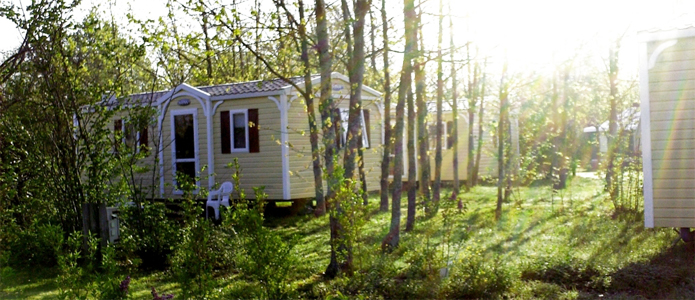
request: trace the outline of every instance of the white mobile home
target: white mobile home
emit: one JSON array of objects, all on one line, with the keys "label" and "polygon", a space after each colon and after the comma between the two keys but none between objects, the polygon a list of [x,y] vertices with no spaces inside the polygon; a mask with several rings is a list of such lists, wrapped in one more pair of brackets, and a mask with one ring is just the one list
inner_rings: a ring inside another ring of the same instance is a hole
[{"label": "white mobile home", "polygon": [[[144,174],[140,180],[153,189],[160,198],[178,198],[182,193],[174,177],[177,172],[201,178],[195,185],[212,190],[219,183],[231,180],[231,170],[226,166],[236,157],[242,169],[241,187],[249,191],[248,196],[254,198],[251,187],[264,186],[270,200],[288,200],[314,197],[309,130],[306,109],[303,99],[289,83],[279,79],[197,87],[182,84],[169,91],[132,95],[128,101],[132,105],[149,105],[158,111],[158,119],[152,121],[148,129],[126,131],[128,115],[116,114],[113,121],[113,131],[124,130],[124,136],[153,148],[142,164],[155,165],[155,155],[159,163],[155,168],[156,175]],[[362,93],[365,141],[365,166],[369,190],[377,190],[379,179],[379,169],[382,139],[380,93],[364,85]],[[333,96],[339,109],[343,111],[349,107],[349,81],[343,74],[333,73]],[[296,85],[303,86],[303,78],[291,78]],[[312,79],[314,85],[319,85],[320,78],[315,75]],[[203,166],[208,166],[201,175]]]},{"label": "white mobile home", "polygon": [[695,65],[695,26],[681,29],[652,31],[640,33],[640,83],[642,142],[644,181],[644,207],[645,227],[677,227],[686,228],[695,227]]}]

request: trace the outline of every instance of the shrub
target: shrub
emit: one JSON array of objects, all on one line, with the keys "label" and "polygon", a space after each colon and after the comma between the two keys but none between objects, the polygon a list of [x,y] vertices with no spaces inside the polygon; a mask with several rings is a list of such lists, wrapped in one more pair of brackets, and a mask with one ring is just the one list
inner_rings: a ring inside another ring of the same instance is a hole
[{"label": "shrub", "polygon": [[452,271],[444,285],[443,292],[445,298],[461,298],[470,299],[481,298],[485,299],[496,298],[500,298],[511,289],[512,282],[511,274],[501,262],[499,257],[495,257],[493,261],[488,261],[480,250],[468,249],[464,256],[453,264]]},{"label": "shrub", "polygon": [[536,280],[560,285],[566,288],[590,288],[599,290],[603,290],[608,285],[605,281],[601,271],[586,261],[568,255],[562,256],[558,255],[550,258],[542,258],[528,265],[524,266],[524,270],[522,271],[521,278],[525,280]]},{"label": "shrub", "polygon": [[[87,237],[87,251],[83,255],[82,250],[83,233],[77,231],[70,234],[64,250],[58,257],[58,265],[60,270],[60,274],[57,281],[58,285],[60,299],[86,299],[95,294],[94,279],[96,253],[98,248],[98,240],[92,236]],[[80,266],[80,261],[84,261],[83,266]]]},{"label": "shrub", "polygon": [[121,282],[117,274],[119,269],[115,257],[116,250],[111,244],[101,248],[99,253],[99,240],[93,235],[86,237],[86,252],[83,247],[84,235],[76,231],[69,236],[64,247],[58,256],[58,264],[60,273],[57,279],[60,299],[127,299],[128,293],[129,277]]},{"label": "shrub", "polygon": [[3,258],[0,264],[5,264],[16,267],[45,266],[49,267],[57,265],[57,258],[64,241],[64,233],[58,225],[42,224],[35,222],[26,228],[21,228],[13,223],[10,223],[4,230],[3,244],[1,247],[5,250],[0,249]]},{"label": "shrub", "polygon": [[97,281],[99,285],[100,299],[127,299],[130,280],[130,276],[125,277],[125,279],[120,280],[117,274],[119,269],[117,264],[115,248],[109,244],[106,248],[102,248],[102,253],[100,268],[100,272],[97,276]]},{"label": "shrub", "polygon": [[202,219],[191,223],[182,230],[182,234],[183,242],[177,246],[171,257],[172,273],[175,279],[181,286],[184,298],[205,298],[213,289],[217,284],[213,277],[214,273],[214,267],[217,262],[218,252],[214,244],[216,233],[210,220]]},{"label": "shrub", "polygon": [[294,244],[294,240],[286,241],[277,233],[263,226],[264,218],[262,213],[263,209],[263,201],[267,197],[262,188],[255,188],[256,200],[255,209],[239,207],[232,212],[231,223],[239,232],[237,236],[242,247],[236,260],[237,264],[246,276],[260,283],[263,288],[263,298],[272,299],[282,299],[290,297],[287,281],[293,267],[297,261],[292,251]]},{"label": "shrub", "polygon": [[[267,195],[264,191],[264,187],[254,188],[255,200],[246,200],[244,189],[237,189],[238,197],[235,201],[232,209],[224,219],[222,230],[232,239],[236,240],[239,246],[235,261],[238,267],[242,270],[244,275],[261,284],[264,293],[259,298],[276,299],[290,298],[290,291],[287,282],[293,267],[297,262],[296,258],[292,250],[295,243],[293,238],[288,241],[283,239],[278,233],[263,226],[264,220],[264,208]],[[239,187],[241,169],[236,158],[229,166],[234,170],[232,178],[236,187]]]},{"label": "shrub", "polygon": [[121,209],[121,213],[120,217],[122,221],[121,225],[120,241],[118,245],[120,252],[126,256],[126,260],[133,262],[137,265],[138,260],[142,262],[141,268],[150,269],[164,269],[167,265],[167,258],[172,252],[174,247],[181,243],[181,237],[180,226],[166,216],[172,212],[162,203],[158,203],[144,202],[141,207],[133,206],[125,206]]},{"label": "shrub", "polygon": [[214,266],[217,262],[218,248],[214,244],[218,235],[210,220],[199,218],[203,210],[195,204],[198,196],[206,197],[205,191],[196,196],[193,192],[196,188],[194,181],[182,179],[180,175],[177,181],[182,183],[181,188],[184,192],[181,204],[183,212],[183,223],[181,227],[181,243],[177,244],[170,258],[174,278],[181,286],[184,298],[206,298],[217,284],[213,276]]}]

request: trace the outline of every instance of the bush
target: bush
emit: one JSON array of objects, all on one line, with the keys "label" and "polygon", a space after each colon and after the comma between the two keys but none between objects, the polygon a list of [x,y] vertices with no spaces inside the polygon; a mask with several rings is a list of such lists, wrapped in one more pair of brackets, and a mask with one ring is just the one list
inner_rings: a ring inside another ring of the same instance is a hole
[{"label": "bush", "polygon": [[586,261],[570,256],[559,257],[559,256],[548,258],[542,258],[529,265],[525,266],[520,277],[525,280],[536,280],[544,282],[557,284],[567,288],[590,288],[598,290],[603,290],[609,284],[603,281],[606,277],[602,275],[602,272]]},{"label": "bush", "polygon": [[173,252],[173,248],[181,243],[181,233],[179,230],[181,226],[166,216],[172,212],[162,203],[153,203],[147,202],[142,204],[141,208],[134,206],[126,206],[121,209],[121,225],[120,242],[118,245],[120,252],[124,254],[127,260],[134,262],[136,266],[141,261],[141,267],[148,269],[164,269],[167,265],[167,257]]},{"label": "bush", "polygon": [[42,224],[35,222],[23,229],[13,223],[8,224],[7,228],[3,228],[3,243],[0,247],[0,253],[2,253],[2,260],[0,260],[0,265],[7,265],[15,267],[22,267],[43,266],[48,267],[55,266],[58,261],[58,255],[63,244],[64,240],[64,233],[58,225]]},{"label": "bush", "polygon": [[452,268],[452,272],[444,285],[443,292],[445,298],[472,299],[481,298],[485,299],[498,298],[502,298],[504,294],[510,290],[512,283],[511,274],[501,262],[499,256],[491,261],[486,260],[485,256],[479,250],[469,249],[465,256],[455,262]]},{"label": "bush", "polygon": [[184,228],[182,236],[183,240],[182,244],[178,245],[171,257],[172,273],[175,279],[180,285],[182,289],[184,298],[206,298],[217,284],[213,277],[214,273],[214,268],[218,262],[218,254],[220,249],[215,244],[217,233],[213,228],[211,221],[204,219],[202,220],[196,220]]},{"label": "bush", "polygon": [[[61,272],[57,280],[60,299],[85,299],[95,296],[94,276],[96,259],[96,254],[98,247],[98,240],[92,236],[87,238],[87,249],[86,253],[82,253],[82,245],[83,237],[82,233],[76,231],[69,235],[64,251],[58,256],[58,265]],[[83,261],[83,266],[80,265],[80,261]]]},{"label": "bush", "polygon": [[277,233],[263,226],[264,219],[263,214],[263,202],[267,196],[261,188],[254,188],[257,199],[252,208],[240,204],[233,212],[227,225],[237,229],[238,233],[237,238],[242,246],[236,260],[237,264],[246,276],[260,283],[263,288],[262,298],[271,299],[281,299],[290,298],[287,281],[293,267],[297,261],[292,251],[294,244],[294,240],[286,241]]},{"label": "bush", "polygon": [[207,298],[209,294],[217,284],[214,278],[214,267],[218,261],[219,245],[215,245],[215,241],[219,241],[218,234],[210,220],[200,218],[202,209],[195,204],[198,196],[205,197],[207,192],[203,190],[197,195],[193,193],[197,188],[194,181],[185,179],[180,173],[177,181],[182,183],[183,197],[181,201],[183,220],[180,231],[181,243],[175,245],[174,251],[170,257],[173,277],[181,286],[184,298],[196,298],[200,299]]}]

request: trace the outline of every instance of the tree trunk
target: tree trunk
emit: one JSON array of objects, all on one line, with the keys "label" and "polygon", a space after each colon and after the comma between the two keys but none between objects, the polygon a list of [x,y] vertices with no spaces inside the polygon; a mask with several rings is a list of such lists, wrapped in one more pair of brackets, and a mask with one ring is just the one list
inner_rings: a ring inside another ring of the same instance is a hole
[{"label": "tree trunk", "polygon": [[615,158],[616,144],[615,142],[616,138],[618,125],[617,123],[618,103],[617,99],[618,95],[617,84],[617,79],[619,70],[618,65],[618,57],[621,40],[620,38],[613,43],[609,49],[609,96],[610,106],[609,127],[609,131],[607,135],[607,158],[606,181],[606,186],[612,200],[616,200],[617,194],[615,187],[614,189],[615,169],[614,162]]},{"label": "tree trunk", "polygon": [[370,38],[371,54],[370,56],[371,68],[375,77],[378,73],[377,71],[376,60],[376,55],[375,34],[375,24],[374,15],[371,9],[369,10],[370,26]]},{"label": "tree trunk", "polygon": [[[256,11],[255,20],[255,43],[254,48],[257,53],[260,53],[260,43],[261,39],[260,30],[261,26],[260,17],[261,12],[260,11],[260,5],[259,0],[255,0],[254,5],[254,10]],[[259,78],[261,74],[260,67],[262,65],[258,56],[256,56],[255,61],[254,67],[255,77],[253,78]],[[304,27],[307,25],[299,25]]]},{"label": "tree trunk", "polygon": [[212,58],[212,49],[210,44],[210,40],[208,32],[208,18],[207,13],[205,10],[205,6],[203,0],[200,0],[199,3],[202,8],[202,28],[204,37],[205,49],[205,57],[207,69],[206,68],[209,84],[212,84],[213,77]]},{"label": "tree trunk", "polygon": [[436,130],[435,153],[435,169],[433,189],[433,200],[436,204],[440,200],[442,156],[442,131],[443,127],[442,122],[442,109],[444,92],[443,88],[444,84],[443,73],[442,50],[443,28],[443,21],[444,17],[443,12],[443,0],[439,0],[439,28],[437,52],[437,85],[436,114]]},{"label": "tree trunk", "polygon": [[300,24],[298,29],[301,40],[301,59],[303,63],[304,71],[304,75],[305,93],[304,98],[307,110],[310,134],[310,141],[312,156],[312,163],[314,179],[316,202],[324,205],[323,183],[320,156],[320,150],[318,144],[319,134],[316,119],[316,112],[314,104],[314,96],[311,75],[311,65],[308,50],[309,39],[306,30],[306,20],[304,14],[304,7],[303,0],[298,0],[300,20]]},{"label": "tree trunk", "polygon": [[[466,189],[469,190],[473,185],[473,181],[470,179],[473,177],[474,161],[475,146],[474,143],[474,132],[471,120],[475,119],[476,98],[473,91],[474,87],[473,81],[477,75],[471,73],[470,46],[468,43],[466,47],[468,75],[468,85],[467,89],[468,107],[468,118],[469,122],[468,131],[467,162],[467,175],[468,179],[466,182]],[[475,67],[473,73],[476,73]]]},{"label": "tree trunk", "polygon": [[358,141],[358,160],[357,158],[359,178],[361,185],[363,205],[368,205],[368,188],[366,180],[366,174],[364,168],[364,143],[361,137]]},{"label": "tree trunk", "polygon": [[[414,229],[414,224],[416,212],[416,191],[417,193],[416,184],[416,169],[415,130],[415,109],[413,92],[411,87],[409,86],[407,98],[408,112],[407,140],[408,158],[408,203],[407,210],[406,231],[410,231]],[[409,77],[408,82],[412,81]]]},{"label": "tree trunk", "polygon": [[566,65],[563,71],[563,87],[561,101],[562,109],[560,116],[559,128],[560,132],[558,137],[556,146],[558,157],[557,167],[558,173],[558,179],[554,189],[564,189],[566,185],[566,181],[568,173],[567,159],[564,157],[573,150],[567,148],[568,113],[570,109],[569,94],[569,77],[570,65]]},{"label": "tree trunk", "polygon": [[[452,123],[453,127],[451,131],[452,149],[453,160],[452,164],[453,172],[453,186],[451,199],[456,199],[460,191],[458,151],[458,111],[457,86],[458,82],[456,77],[457,73],[454,55],[454,51],[455,47],[454,42],[453,19],[451,13],[449,15],[450,43],[451,74],[452,82],[452,118],[453,116]],[[462,208],[462,200],[459,200],[458,206]],[[469,122],[469,127],[472,127],[470,120]],[[451,8],[449,3],[449,11],[451,12]],[[470,180],[471,176],[467,178]]]},{"label": "tree trunk", "polygon": [[505,130],[507,133],[505,140],[507,145],[504,149],[505,153],[505,180],[504,201],[507,203],[512,192],[512,157],[513,157],[511,153],[512,151],[511,147],[512,143],[511,128],[511,122],[510,122],[508,110],[505,110]]},{"label": "tree trunk", "polygon": [[[364,61],[365,56],[364,51],[365,46],[364,29],[366,15],[369,9],[369,5],[368,0],[357,0],[355,3],[355,11],[356,19],[353,25],[353,33],[355,41],[354,47],[351,52],[352,54],[350,58],[352,69],[350,73],[350,101],[347,139],[344,166],[345,169],[344,178],[348,179],[352,179],[354,175],[356,154],[358,149],[358,140],[362,140],[361,119],[361,111],[362,109],[361,96],[365,66]],[[345,253],[345,260],[340,265],[342,271],[352,271],[352,249],[348,246]]]},{"label": "tree trunk", "polygon": [[[334,172],[335,138],[334,121],[336,116],[333,115],[334,109],[334,104],[331,92],[332,90],[331,76],[332,66],[332,59],[329,51],[330,47],[329,42],[325,3],[324,0],[315,0],[317,24],[317,49],[319,56],[319,63],[321,82],[319,103],[322,119],[323,141],[325,149],[324,157],[327,176],[327,185],[326,198],[330,200],[335,198],[333,197],[337,183]],[[330,225],[330,241],[331,249],[330,262],[325,272],[326,277],[332,278],[336,276],[339,270],[337,258],[337,243],[339,239],[339,226],[338,219],[332,215],[329,217]],[[321,203],[317,202],[317,208],[315,214],[320,215],[325,214],[326,210],[325,202]]]},{"label": "tree trunk", "polygon": [[[418,30],[420,18],[418,16],[416,27],[414,31],[415,38],[413,42],[417,44],[414,46],[418,49],[416,55],[414,66],[416,91],[415,92],[417,107],[417,129],[419,151],[418,152],[419,163],[418,178],[420,193],[423,196],[427,212],[429,213],[429,203],[431,198],[430,191],[430,164],[428,152],[429,150],[429,137],[426,119],[428,114],[424,91],[425,85],[425,80],[424,61],[422,53],[424,46],[421,39],[418,46]],[[422,38],[421,32],[419,37]]]},{"label": "tree trunk", "polygon": [[497,205],[495,213],[495,220],[499,220],[501,216],[503,197],[503,188],[505,176],[504,152],[505,144],[506,121],[508,94],[506,78],[507,64],[505,61],[501,78],[499,100],[500,98],[500,105],[498,129],[498,172],[497,195]]},{"label": "tree trunk", "polygon": [[[482,148],[484,141],[483,137],[484,133],[484,120],[483,122],[484,114],[484,99],[486,91],[486,75],[484,71],[484,68],[486,65],[487,60],[485,60],[483,64],[483,69],[481,70],[482,76],[481,88],[478,96],[480,96],[480,100],[479,104],[480,108],[478,116],[478,140],[476,150],[476,160],[475,164],[473,168],[472,181],[473,186],[477,185],[479,174],[480,161],[481,161]],[[472,121],[470,125],[472,127]]]},{"label": "tree trunk", "polygon": [[[360,100],[357,94],[358,90],[355,86],[355,82],[356,64],[357,64],[356,51],[353,47],[350,28],[351,18],[348,5],[347,0],[341,0],[341,4],[344,27],[344,33],[347,46],[346,52],[348,59],[347,66],[350,83],[349,113],[348,122],[346,144],[343,163],[344,167],[344,178],[349,179],[353,179],[356,163],[358,140],[360,132],[359,127],[359,110],[361,109]],[[352,25],[356,28],[356,24]]]},{"label": "tree trunk", "polygon": [[392,146],[391,135],[392,128],[391,125],[391,117],[390,113],[391,109],[391,94],[389,64],[389,49],[388,26],[388,21],[386,11],[386,0],[382,0],[381,14],[383,30],[383,39],[384,47],[383,51],[384,75],[384,81],[383,85],[384,93],[384,111],[383,115],[384,121],[382,126],[384,126],[384,145],[383,156],[381,166],[381,194],[380,211],[388,211],[388,202],[389,182],[388,178],[390,174],[390,158]]},{"label": "tree trunk", "polygon": [[389,232],[382,242],[382,249],[385,250],[393,249],[399,245],[400,221],[400,204],[402,189],[403,161],[403,144],[404,112],[407,92],[411,83],[409,78],[412,71],[412,60],[414,55],[415,41],[416,19],[414,7],[414,0],[403,0],[404,5],[405,43],[405,49],[404,54],[398,94],[398,101],[396,107],[396,118],[394,152],[395,152],[394,165],[394,170],[391,223]]}]

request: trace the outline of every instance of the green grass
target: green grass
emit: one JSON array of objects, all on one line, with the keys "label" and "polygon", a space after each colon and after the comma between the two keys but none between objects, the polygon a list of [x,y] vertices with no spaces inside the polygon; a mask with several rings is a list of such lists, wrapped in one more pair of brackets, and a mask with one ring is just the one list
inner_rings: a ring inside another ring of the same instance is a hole
[{"label": "green grass", "polygon": [[[519,299],[538,298],[565,299],[592,298],[674,298],[695,299],[695,251],[680,242],[672,247],[677,234],[670,229],[644,229],[641,213],[615,215],[599,180],[577,177],[572,180],[568,188],[556,194],[552,193],[549,185],[541,184],[515,189],[511,201],[504,204],[502,218],[495,222],[496,187],[480,186],[460,196],[465,206],[465,213],[458,213],[456,201],[443,200],[437,215],[425,219],[423,209],[419,207],[414,232],[401,233],[401,246],[390,254],[382,255],[380,245],[389,228],[390,213],[378,213],[377,195],[371,198],[367,220],[359,232],[359,244],[355,249],[355,275],[326,282],[321,275],[328,263],[330,249],[327,217],[298,216],[269,220],[268,225],[287,237],[294,236],[299,238],[295,250],[299,263],[291,274],[294,295],[310,298],[346,295],[352,299],[357,293],[367,297],[453,297],[462,293],[460,284],[470,284],[476,295],[493,295]],[[49,299],[56,297],[55,272],[49,270],[38,273],[20,270],[12,279],[0,283],[0,299]],[[133,299],[148,299],[151,286],[168,293],[181,294],[177,285],[167,280],[167,273],[158,272],[133,276],[131,288]],[[219,277],[219,298],[242,297],[258,287],[256,283],[244,281],[238,273]],[[439,278],[439,268],[448,265],[449,277]],[[401,229],[405,227],[406,202],[403,198]]]}]

